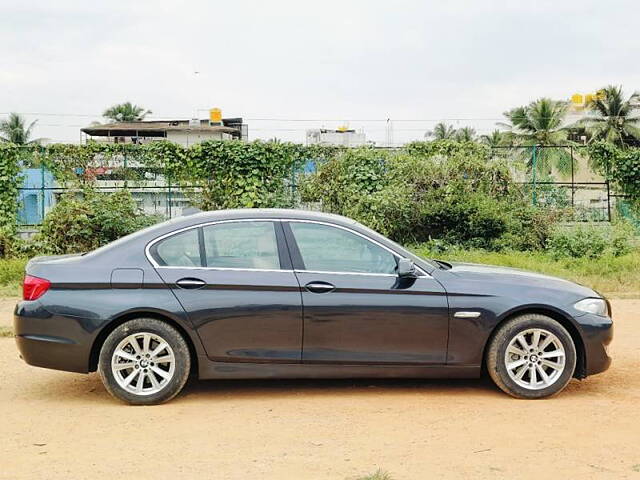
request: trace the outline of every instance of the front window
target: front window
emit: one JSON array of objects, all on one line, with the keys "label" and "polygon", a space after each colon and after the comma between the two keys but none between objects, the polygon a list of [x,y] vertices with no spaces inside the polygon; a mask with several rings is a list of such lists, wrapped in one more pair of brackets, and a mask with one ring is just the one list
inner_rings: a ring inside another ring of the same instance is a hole
[{"label": "front window", "polygon": [[395,256],[384,248],[359,235],[343,229],[322,224],[298,222],[291,222],[290,225],[307,271],[360,273],[395,274],[397,265]]}]

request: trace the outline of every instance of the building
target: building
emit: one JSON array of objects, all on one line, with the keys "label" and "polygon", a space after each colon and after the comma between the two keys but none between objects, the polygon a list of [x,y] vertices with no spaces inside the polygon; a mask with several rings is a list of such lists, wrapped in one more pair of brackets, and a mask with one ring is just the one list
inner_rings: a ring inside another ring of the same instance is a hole
[{"label": "building", "polygon": [[226,140],[237,139],[247,141],[248,131],[247,125],[242,123],[242,118],[221,119],[220,124],[214,124],[209,120],[181,120],[118,122],[94,125],[80,129],[91,140],[100,142],[121,143],[146,143],[158,140],[168,140],[186,146],[209,140]]},{"label": "building", "polygon": [[306,141],[307,145],[328,145],[352,147],[356,147],[363,146],[367,144],[365,133],[363,131],[357,132],[353,129],[349,129],[346,127],[341,127],[335,130],[322,128],[320,129],[307,130],[306,135]]}]

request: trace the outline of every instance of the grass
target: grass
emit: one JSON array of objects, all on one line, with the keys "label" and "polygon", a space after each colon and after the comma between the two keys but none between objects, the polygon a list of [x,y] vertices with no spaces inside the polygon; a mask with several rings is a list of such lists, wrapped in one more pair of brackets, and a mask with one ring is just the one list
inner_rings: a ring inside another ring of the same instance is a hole
[{"label": "grass", "polygon": [[542,273],[567,279],[590,287],[610,297],[640,297],[640,249],[619,257],[607,255],[595,259],[589,258],[571,258],[555,259],[543,252],[489,252],[481,250],[473,250],[451,249],[441,253],[434,253],[424,246],[419,245],[412,248],[415,253],[422,257],[444,260],[495,265],[518,268]]},{"label": "grass", "polygon": [[377,471],[371,474],[363,476],[357,477],[356,480],[392,480],[392,477],[386,472],[380,469],[377,470]]},{"label": "grass", "polygon": [[14,336],[13,328],[9,327],[0,326],[0,338],[10,338]]},{"label": "grass", "polygon": [[0,259],[0,297],[16,297],[21,296],[21,284],[24,274],[24,270],[27,260],[29,259],[19,258],[17,259]]}]

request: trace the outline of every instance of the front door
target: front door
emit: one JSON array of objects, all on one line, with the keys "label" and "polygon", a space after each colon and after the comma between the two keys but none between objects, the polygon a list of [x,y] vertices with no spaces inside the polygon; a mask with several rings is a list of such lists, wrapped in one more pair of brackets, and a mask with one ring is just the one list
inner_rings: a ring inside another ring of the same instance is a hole
[{"label": "front door", "polygon": [[379,244],[352,230],[319,222],[290,221],[285,226],[297,277],[301,286],[304,314],[303,363],[384,364],[445,364],[448,333],[448,305],[445,291],[439,283],[426,273],[414,279],[400,279],[396,273],[398,256]]},{"label": "front door", "polygon": [[298,363],[301,358],[302,336],[302,311],[299,285],[291,267],[280,223],[276,221],[232,221],[194,227],[161,240],[150,247],[150,254],[158,264],[157,271],[185,309],[198,333],[210,359],[218,361],[273,362]]}]

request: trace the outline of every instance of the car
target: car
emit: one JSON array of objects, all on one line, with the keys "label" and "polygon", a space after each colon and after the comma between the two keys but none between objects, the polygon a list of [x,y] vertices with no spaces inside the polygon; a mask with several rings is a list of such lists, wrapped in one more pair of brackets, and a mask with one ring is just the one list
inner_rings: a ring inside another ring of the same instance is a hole
[{"label": "car", "polygon": [[17,346],[21,356],[29,365],[82,373],[98,371],[109,393],[129,404],[159,404],[179,394],[191,374],[201,379],[298,378],[476,378],[486,371],[500,389],[517,398],[535,399],[558,394],[573,377],[581,379],[606,370],[612,361],[607,352],[613,332],[610,303],[594,290],[568,281],[517,269],[423,259],[354,220],[320,212],[280,209],[240,209],[198,213],[157,224],[85,254],[36,257],[27,263],[23,289],[24,300],[16,305],[14,320]]}]

